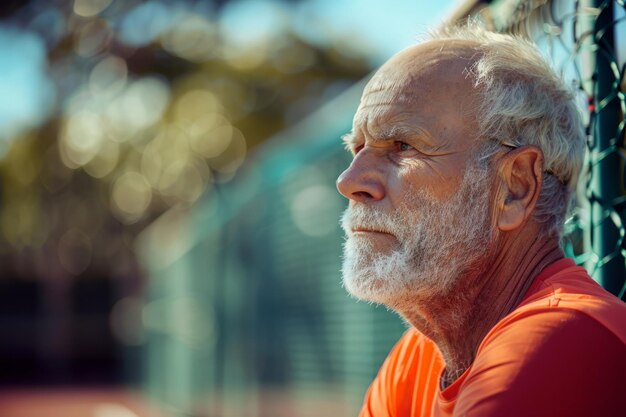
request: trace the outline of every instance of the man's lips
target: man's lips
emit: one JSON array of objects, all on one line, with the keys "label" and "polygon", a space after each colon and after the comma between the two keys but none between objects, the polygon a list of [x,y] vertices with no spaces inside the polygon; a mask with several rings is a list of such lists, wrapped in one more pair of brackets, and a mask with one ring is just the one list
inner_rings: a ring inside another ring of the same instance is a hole
[{"label": "man's lips", "polygon": [[368,233],[379,234],[389,235],[390,236],[395,237],[393,234],[385,230],[367,227],[354,227],[350,229],[353,234],[364,234]]}]

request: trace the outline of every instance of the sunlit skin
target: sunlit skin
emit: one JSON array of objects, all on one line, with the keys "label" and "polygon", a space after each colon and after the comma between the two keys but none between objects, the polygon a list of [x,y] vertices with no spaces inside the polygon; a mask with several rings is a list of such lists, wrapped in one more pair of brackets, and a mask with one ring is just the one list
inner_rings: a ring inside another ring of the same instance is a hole
[{"label": "sunlit skin", "polygon": [[[477,53],[469,42],[432,41],[406,50],[396,55],[379,70],[366,87],[354,119],[352,132],[343,139],[354,155],[352,163],[337,179],[338,191],[348,199],[350,205],[364,204],[390,214],[401,203],[403,195],[427,188],[435,198],[443,202],[457,192],[475,145],[487,139],[477,137],[476,111],[478,98],[466,71]],[[548,265],[564,256],[555,237],[541,237],[541,226],[530,217],[540,192],[543,172],[543,156],[541,150],[533,146],[525,146],[512,150],[505,147],[493,157],[490,218],[494,237],[488,261],[483,273],[460,277],[449,296],[417,299],[409,305],[402,303],[391,306],[409,322],[436,343],[446,363],[447,385],[472,363],[479,344],[490,329],[519,303],[535,276]],[[399,243],[395,237],[382,231],[368,231],[366,225],[352,232],[355,238],[370,239],[378,251],[392,251]],[[463,257],[463,253],[449,253],[449,257]]]}]

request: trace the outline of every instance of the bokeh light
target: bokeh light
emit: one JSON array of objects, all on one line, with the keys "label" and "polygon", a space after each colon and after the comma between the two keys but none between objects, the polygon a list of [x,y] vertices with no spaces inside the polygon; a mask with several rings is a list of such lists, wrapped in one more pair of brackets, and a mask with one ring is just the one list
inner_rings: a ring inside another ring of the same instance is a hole
[{"label": "bokeh light", "polygon": [[109,96],[118,94],[124,87],[126,83],[128,70],[125,60],[113,55],[109,55],[104,58],[94,66],[90,73],[89,82],[90,91],[94,95],[102,95]]},{"label": "bokeh light", "polygon": [[75,34],[74,47],[75,52],[80,56],[88,58],[96,55],[105,49],[112,39],[112,33],[107,21],[101,19],[97,19],[88,22],[81,26]]},{"label": "bokeh light", "polygon": [[113,182],[112,197],[112,209],[115,216],[121,221],[125,223],[132,223],[137,221],[143,216],[151,201],[152,197],[152,193],[150,185],[146,178],[140,173],[131,171],[123,174]]},{"label": "bokeh light", "polygon": [[161,36],[161,43],[165,50],[184,59],[194,62],[201,62],[206,61],[215,56],[216,40],[217,34],[214,25],[204,17],[196,15],[191,15],[180,18],[182,24],[172,24]]},{"label": "bokeh light", "polygon": [[74,7],[73,9],[76,14],[83,17],[92,17],[98,14],[108,7],[111,4],[112,0],[74,0]]},{"label": "bokeh light", "polygon": [[332,221],[335,216],[329,215],[323,213],[334,214],[341,210],[336,197],[336,191],[331,188],[327,185],[314,185],[303,189],[293,196],[291,208],[291,213],[295,225],[306,235],[315,237],[324,236],[336,231],[337,225],[337,221]]},{"label": "bokeh light", "polygon": [[149,1],[139,4],[130,10],[121,18],[121,22],[118,34],[118,39],[127,45],[137,47],[144,46],[152,42],[167,28],[172,24],[172,17],[176,15],[167,4],[157,1]]}]

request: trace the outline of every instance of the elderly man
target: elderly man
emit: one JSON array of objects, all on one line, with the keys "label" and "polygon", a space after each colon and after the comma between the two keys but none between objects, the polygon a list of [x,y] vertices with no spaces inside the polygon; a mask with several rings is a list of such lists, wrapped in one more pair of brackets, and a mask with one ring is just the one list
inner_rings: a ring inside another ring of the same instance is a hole
[{"label": "elderly man", "polygon": [[529,41],[468,26],[441,32],[422,44],[404,50],[386,62],[367,85],[345,143],[355,158],[337,181],[338,189],[350,202],[341,222],[347,236],[344,248],[343,278],[345,287],[355,297],[388,306],[398,312],[411,326],[390,353],[366,394],[362,416],[626,416],[626,305],[596,284],[583,269],[565,257],[559,243],[562,226],[583,160],[585,140],[573,96]]}]

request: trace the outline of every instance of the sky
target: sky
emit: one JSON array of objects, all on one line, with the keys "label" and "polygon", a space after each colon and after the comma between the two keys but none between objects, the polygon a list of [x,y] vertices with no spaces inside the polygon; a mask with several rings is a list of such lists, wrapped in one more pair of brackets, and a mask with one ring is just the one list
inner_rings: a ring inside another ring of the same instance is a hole
[{"label": "sky", "polygon": [[51,102],[54,94],[52,85],[46,73],[46,66],[45,47],[41,39],[31,33],[5,27],[0,25],[0,77],[0,92],[2,92],[0,99],[0,157],[6,150],[7,142],[22,130],[32,127],[43,121],[51,106]]},{"label": "sky", "polygon": [[[230,31],[236,32],[241,39],[257,36],[266,31],[270,32],[281,24],[285,24],[284,15],[289,12],[293,16],[292,26],[295,31],[312,42],[321,43],[335,42],[342,37],[344,42],[350,42],[368,57],[374,65],[378,65],[394,53],[414,43],[427,28],[437,24],[457,3],[453,0],[428,1],[424,0],[395,0],[384,2],[377,0],[307,0],[296,3],[293,10],[286,12],[286,6],[270,0],[244,0],[228,3],[222,12],[222,20]],[[265,16],[260,25],[258,16]]]}]

